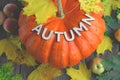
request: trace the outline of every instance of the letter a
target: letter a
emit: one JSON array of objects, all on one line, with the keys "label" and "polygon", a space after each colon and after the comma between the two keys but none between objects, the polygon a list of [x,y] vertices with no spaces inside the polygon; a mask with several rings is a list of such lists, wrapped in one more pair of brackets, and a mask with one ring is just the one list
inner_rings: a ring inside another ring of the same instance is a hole
[{"label": "letter a", "polygon": [[36,31],[37,33],[37,35],[39,35],[42,28],[42,24],[32,29],[32,31]]}]

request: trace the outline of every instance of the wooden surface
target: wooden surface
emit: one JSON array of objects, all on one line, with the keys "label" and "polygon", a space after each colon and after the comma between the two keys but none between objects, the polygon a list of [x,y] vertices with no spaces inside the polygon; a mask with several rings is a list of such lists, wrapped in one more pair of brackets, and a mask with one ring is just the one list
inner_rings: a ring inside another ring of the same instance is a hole
[{"label": "wooden surface", "polygon": [[[21,74],[23,76],[23,80],[26,80],[27,76],[29,75],[32,70],[34,70],[34,67],[28,67],[24,65],[20,65],[14,64],[15,69],[14,72],[17,73]],[[113,56],[111,55],[116,55],[116,54],[120,49],[120,43],[116,42],[118,41],[113,41],[113,48],[112,52],[106,51],[104,55],[100,57],[106,58],[110,58]],[[70,77],[65,74],[63,74],[67,71],[64,69],[62,69],[63,75],[54,79],[55,80],[70,80]],[[0,9],[1,11],[5,4],[12,2],[15,3],[18,1],[16,0],[0,0]],[[0,58],[0,65],[8,61],[9,60],[7,60],[5,55],[2,55]],[[4,35],[5,32],[0,29],[0,39],[5,37],[5,33]],[[89,62],[95,55],[96,54],[92,54],[89,58],[84,61],[87,63],[89,63]],[[20,7],[22,6],[20,4],[16,4]],[[91,80],[94,80],[94,74],[93,77]],[[89,64],[88,65],[89,68]],[[77,67],[76,65],[75,67]]]},{"label": "wooden surface", "polygon": [[[34,67],[28,67],[24,65],[20,65],[14,64],[15,69],[14,72],[14,73],[18,73],[22,75],[23,76],[23,80],[26,80],[27,76],[29,75],[31,71],[35,69]],[[116,55],[116,54],[119,50],[120,46],[119,48],[120,44],[117,42],[113,42],[113,47],[114,45],[112,53],[108,51],[106,51],[104,56],[102,56],[100,57],[106,58],[110,58],[113,56],[111,55]],[[70,77],[65,74],[66,70],[64,69],[62,69],[63,75],[61,75],[61,76],[54,79],[52,80],[70,80]],[[7,60],[5,55],[2,55],[0,58],[0,65],[8,61],[9,60]],[[88,59],[85,60],[86,63],[89,63],[89,61],[93,58],[95,54],[91,55]],[[93,77],[92,76],[91,80],[94,80],[94,74]],[[77,67],[77,66],[78,65],[74,66]],[[89,68],[89,64],[88,65]]]}]

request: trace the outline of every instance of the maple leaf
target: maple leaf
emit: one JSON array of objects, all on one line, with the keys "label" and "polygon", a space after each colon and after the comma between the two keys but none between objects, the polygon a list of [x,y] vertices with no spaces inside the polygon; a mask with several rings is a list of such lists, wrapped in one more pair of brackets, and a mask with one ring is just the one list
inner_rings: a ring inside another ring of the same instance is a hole
[{"label": "maple leaf", "polygon": [[28,77],[27,80],[51,80],[56,77],[61,75],[62,74],[60,69],[58,69],[54,68],[47,64],[40,64],[42,65],[38,66],[38,68],[33,71]]},{"label": "maple leaf", "polygon": [[111,37],[106,36],[105,35],[103,40],[99,45],[96,51],[98,55],[99,54],[104,54],[105,50],[113,51],[112,50],[112,46],[113,48],[112,41],[110,38]]},{"label": "maple leaf", "polygon": [[81,62],[79,66],[79,69],[75,69],[71,67],[67,69],[67,73],[71,78],[71,80],[90,80],[91,76],[91,72],[86,66],[86,64]]},{"label": "maple leaf", "polygon": [[24,14],[28,15],[26,16],[35,15],[36,16],[36,20],[38,24],[43,23],[45,23],[47,19],[53,16],[56,16],[57,9],[54,4],[51,0],[35,0],[37,1],[31,0],[24,0],[29,4],[22,10],[24,10]]},{"label": "maple leaf", "polygon": [[29,66],[33,66],[36,65],[35,59],[31,56],[21,47],[21,43],[19,37],[17,36],[10,36],[10,37],[0,40],[0,46],[1,44],[0,49],[0,54],[1,56],[4,52],[8,60],[12,60],[14,62],[21,64],[25,64]]}]

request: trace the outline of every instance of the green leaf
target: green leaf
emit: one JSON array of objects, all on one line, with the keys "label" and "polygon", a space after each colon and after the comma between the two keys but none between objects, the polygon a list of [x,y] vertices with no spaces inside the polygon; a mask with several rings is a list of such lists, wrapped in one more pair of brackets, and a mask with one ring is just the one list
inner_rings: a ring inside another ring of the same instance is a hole
[{"label": "green leaf", "polygon": [[21,75],[19,74],[17,74],[13,75],[14,68],[12,62],[6,62],[8,63],[4,63],[0,68],[0,80],[23,80]]},{"label": "green leaf", "polygon": [[23,80],[21,75],[17,74],[15,74],[12,78],[12,80]]},{"label": "green leaf", "polygon": [[104,59],[102,62],[103,65],[106,71],[102,74],[95,77],[97,78],[94,80],[119,80],[120,78],[119,73],[120,75],[120,57],[118,56],[113,56],[112,58],[108,59]]},{"label": "green leaf", "polygon": [[117,29],[119,25],[116,19],[114,18],[111,17],[113,16],[105,16],[104,19],[108,27],[109,27],[113,30],[116,30]]},{"label": "green leaf", "polygon": [[102,63],[104,67],[107,71],[110,70],[111,70],[111,69],[114,65],[114,64],[111,60],[107,59],[106,59],[102,61]]}]

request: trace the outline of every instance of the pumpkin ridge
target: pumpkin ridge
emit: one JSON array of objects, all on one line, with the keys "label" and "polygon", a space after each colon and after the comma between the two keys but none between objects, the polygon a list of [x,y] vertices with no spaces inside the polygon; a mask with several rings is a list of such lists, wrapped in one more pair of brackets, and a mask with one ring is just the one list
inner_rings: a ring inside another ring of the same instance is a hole
[{"label": "pumpkin ridge", "polygon": [[[33,52],[33,53],[31,52],[30,50],[31,54],[33,54],[33,56],[36,57],[36,58],[39,62],[38,58],[39,59],[38,53],[36,52],[36,55],[34,55],[34,52],[37,51],[37,47],[38,49],[39,45],[38,44],[42,43],[40,42],[40,38],[36,37],[35,40],[35,41],[32,47],[35,48],[33,50],[31,49]],[[38,43],[35,43],[36,42]]]},{"label": "pumpkin ridge", "polygon": [[[55,34],[53,35],[52,36],[50,40],[41,40],[41,44],[40,44],[41,46],[39,46],[39,50],[37,52],[39,52],[37,53],[38,54],[40,55],[40,54],[43,55],[44,57],[46,57],[45,62],[42,56],[40,61],[44,63],[46,63],[49,62],[49,58],[50,58],[51,52],[52,51],[53,43],[54,43],[54,41],[56,41],[56,39],[55,39]],[[44,24],[45,27],[44,28],[47,28],[49,32],[51,30],[57,31],[58,30],[61,22],[61,21],[59,21],[59,19],[56,20],[56,18],[54,16],[52,19],[53,22],[49,23],[50,21],[49,20],[46,22],[47,24]],[[47,53],[45,49],[42,48],[46,48],[46,47],[49,47],[49,51],[47,50]],[[44,56],[44,54],[47,54],[47,56]],[[44,45],[43,47],[42,45]],[[39,51],[40,49],[41,51]],[[54,23],[54,26],[53,26]],[[45,45],[45,44],[47,44]],[[48,44],[50,44],[48,45]],[[57,22],[58,22],[58,23]],[[56,23],[57,23],[57,24]],[[40,35],[41,35],[41,34]],[[43,43],[44,43],[44,44]],[[46,47],[45,47],[46,46]],[[42,50],[41,49],[42,49]],[[47,59],[47,60],[46,60]]]},{"label": "pumpkin ridge", "polygon": [[[38,59],[41,63],[48,63],[49,61],[50,54],[52,54],[50,53],[52,49],[51,49],[52,48],[52,44],[53,44],[55,38],[53,35],[52,37],[51,40],[49,40],[49,42],[48,41],[45,41],[41,39],[41,42],[40,45],[38,46],[39,49],[36,51],[36,54],[38,56]],[[44,50],[41,50],[41,48],[44,48]],[[49,43],[51,43],[51,45]],[[48,44],[50,45],[48,46]],[[49,47],[49,48],[48,48]],[[47,50],[46,49],[47,49]],[[47,52],[46,52],[47,51]]]},{"label": "pumpkin ridge", "polygon": [[[68,60],[69,50],[65,48],[68,48],[68,45],[64,45],[69,43],[68,42],[67,43],[63,36],[61,36],[61,42],[57,43],[59,42],[54,42],[53,44],[53,48],[52,46],[50,54],[49,63],[53,66],[59,68],[64,68],[68,66]],[[57,51],[56,49],[57,47]],[[58,65],[58,63],[59,63],[59,64]]]},{"label": "pumpkin ridge", "polygon": [[[85,31],[81,32],[81,34],[86,40],[93,50],[94,50],[98,47],[97,46],[96,44],[98,44],[100,42],[98,38],[98,37],[95,36],[95,33],[94,35],[92,30],[91,32],[89,29],[89,27],[93,27],[91,26],[86,25],[87,29],[88,27],[88,31]],[[90,37],[89,38],[89,36],[90,36]],[[91,37],[92,37],[92,38],[91,39]],[[93,38],[94,38],[94,39],[93,40]],[[92,40],[94,41],[91,41]],[[95,42],[96,42],[96,43],[95,43]]]},{"label": "pumpkin ridge", "polygon": [[[98,38],[99,38],[100,41],[100,43],[102,40],[103,39],[103,36],[102,35],[104,35],[104,32],[105,32],[105,25],[102,25],[102,24],[105,24],[105,22],[102,19],[98,19],[96,18],[96,21],[92,22],[92,24],[97,24],[92,26],[92,28],[89,28],[89,30],[93,33],[94,32],[94,35],[97,35]],[[97,32],[95,31],[95,29],[101,33],[97,34]],[[98,22],[101,22],[101,23]],[[99,34],[102,34],[102,35]],[[103,23],[101,24],[101,23]],[[102,26],[101,25],[102,25]],[[93,27],[94,27],[94,28]],[[96,28],[97,27],[97,28]]]},{"label": "pumpkin ridge", "polygon": [[[103,33],[105,30],[105,26],[106,25],[102,26],[101,25],[106,23],[101,19],[97,19],[96,17],[94,22],[90,22],[93,24],[97,24],[99,26],[100,30],[102,30]],[[102,23],[99,23],[100,22]]]},{"label": "pumpkin ridge", "polygon": [[[54,43],[52,43],[51,51],[50,52],[49,63],[54,66],[54,67],[63,68],[67,67],[68,64],[68,60],[66,59],[69,56],[65,54],[68,54],[68,50],[66,52],[65,49],[66,49],[66,47],[63,47],[68,45],[64,45],[63,40],[66,44],[68,44],[68,42],[67,43],[63,35],[61,35],[61,41],[59,42],[56,41],[56,39],[54,39],[54,41],[53,41]],[[61,24],[61,22],[57,25],[58,28],[57,29],[56,31],[65,31],[65,28],[67,28],[64,26],[64,27],[61,27],[60,24]],[[55,46],[58,47],[57,49],[57,51],[54,51]],[[65,58],[66,60],[63,59],[65,55],[67,57]],[[60,53],[60,54],[58,52],[62,51],[62,53]],[[59,54],[59,56],[55,56],[56,55]],[[60,48],[62,49],[59,51]],[[60,19],[57,19],[61,21]],[[61,47],[58,47],[58,46],[61,46]],[[59,60],[58,60],[58,57],[59,57]],[[56,46],[57,44],[58,46]],[[58,65],[57,63],[59,63]],[[53,57],[54,56],[54,58]],[[55,62],[55,61],[57,61]],[[64,25],[64,24],[63,24]],[[58,44],[59,44],[59,45]],[[64,45],[64,46],[63,46]],[[65,48],[65,49],[64,49]],[[64,51],[63,51],[64,50]],[[65,51],[65,52],[64,51]],[[64,52],[64,53],[63,53]],[[63,64],[64,63],[64,64]]]},{"label": "pumpkin ridge", "polygon": [[74,41],[70,42],[67,43],[69,43],[68,47],[69,45],[69,54],[70,52],[69,59],[69,66],[72,66],[79,63],[82,58],[82,55],[81,55],[79,50]]},{"label": "pumpkin ridge", "polygon": [[[68,59],[69,55],[68,57],[69,53],[69,49],[66,48],[68,48],[68,44],[67,46],[68,42],[66,42],[66,41],[63,36],[62,40],[63,38],[62,43],[62,48],[61,59],[60,57],[61,61],[60,59],[61,63],[61,64],[64,68],[67,67],[68,63]],[[65,56],[65,57],[64,58],[64,56]]]},{"label": "pumpkin ridge", "polygon": [[[25,47],[27,51],[29,51],[30,54],[33,55],[33,50],[31,46],[32,46],[36,38],[35,34],[31,34],[29,37],[29,38],[26,39],[24,43],[26,46]],[[29,44],[30,43],[32,44]]]},{"label": "pumpkin ridge", "polygon": [[[32,34],[35,34],[36,35],[35,33],[32,33],[32,28],[30,24],[30,28],[29,25],[25,25],[25,26],[19,28],[19,34],[21,34],[23,36],[21,37],[22,39],[21,39],[22,43],[24,43],[28,37],[30,37]],[[25,33],[23,31],[25,30]],[[21,33],[20,31],[22,31]],[[20,29],[23,29],[23,30]],[[22,37],[24,37],[22,38]],[[28,26],[28,27],[27,27]],[[27,30],[27,31],[26,30]],[[23,34],[24,33],[24,34]],[[23,34],[23,35],[22,34]],[[24,38],[24,39],[23,39]]]},{"label": "pumpkin ridge", "polygon": [[[88,39],[88,36],[90,36],[91,33],[91,36],[93,38],[92,32],[89,31],[86,31],[89,32],[89,35],[86,32],[83,32],[83,34],[81,33],[82,35],[86,40],[88,42],[88,45],[90,45],[92,49],[94,50],[96,49],[96,46],[94,45],[93,44],[98,44],[98,43],[94,43],[92,44],[93,41],[91,41],[89,40],[90,38]],[[94,39],[97,41],[98,40],[98,38],[95,39],[95,36],[94,36]],[[97,39],[97,40],[96,40]],[[95,47],[94,47],[95,46]]]},{"label": "pumpkin ridge", "polygon": [[[79,48],[78,45],[77,41],[76,43],[75,41],[76,46]],[[86,57],[82,54],[80,55],[84,58]],[[83,52],[79,49],[79,52],[81,53]]]},{"label": "pumpkin ridge", "polygon": [[[93,48],[89,47],[91,46],[86,43],[88,43],[86,39],[82,36],[80,37],[76,37],[75,41],[77,46],[78,46],[79,50],[83,53],[83,59],[87,58],[92,52],[91,49]],[[81,43],[82,43],[82,44],[81,45]]]},{"label": "pumpkin ridge", "polygon": [[[99,33],[93,30],[96,30],[90,27],[89,30],[90,31],[99,39],[99,41],[100,43],[102,39],[99,34],[100,34],[102,33],[97,34]],[[91,26],[95,28],[96,27],[98,27],[98,25],[94,26],[95,25]],[[98,29],[99,28],[95,29],[98,30]],[[99,30],[99,32],[100,32],[100,31]]]}]

